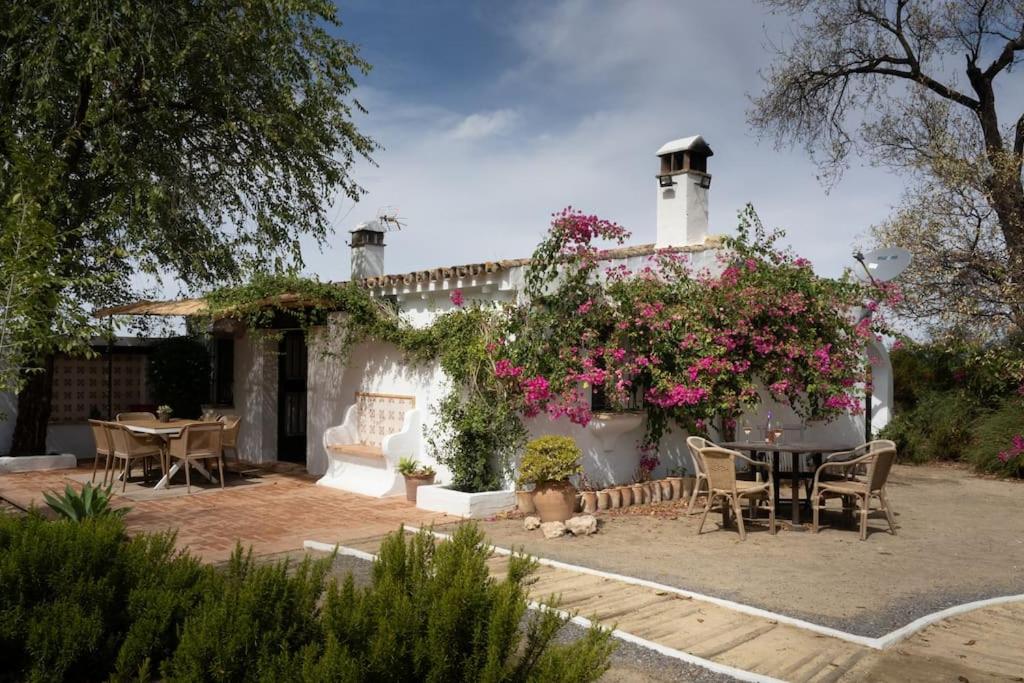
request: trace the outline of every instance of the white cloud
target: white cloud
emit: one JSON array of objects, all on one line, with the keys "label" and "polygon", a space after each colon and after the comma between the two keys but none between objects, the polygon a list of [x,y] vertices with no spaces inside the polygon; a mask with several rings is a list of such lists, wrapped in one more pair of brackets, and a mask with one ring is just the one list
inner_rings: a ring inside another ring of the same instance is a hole
[{"label": "white cloud", "polygon": [[506,132],[515,125],[519,117],[517,113],[510,109],[502,109],[490,112],[470,114],[457,123],[448,133],[448,137],[457,140],[478,140]]}]

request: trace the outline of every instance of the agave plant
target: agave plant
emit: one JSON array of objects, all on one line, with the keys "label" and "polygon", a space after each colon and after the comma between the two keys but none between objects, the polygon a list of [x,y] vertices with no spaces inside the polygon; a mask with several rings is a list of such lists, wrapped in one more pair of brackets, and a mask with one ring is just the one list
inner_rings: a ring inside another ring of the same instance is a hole
[{"label": "agave plant", "polygon": [[112,486],[101,488],[86,482],[80,493],[67,484],[63,495],[55,492],[44,492],[43,496],[48,506],[62,517],[77,522],[91,517],[112,516],[123,516],[131,509],[127,507],[115,508],[110,507]]}]

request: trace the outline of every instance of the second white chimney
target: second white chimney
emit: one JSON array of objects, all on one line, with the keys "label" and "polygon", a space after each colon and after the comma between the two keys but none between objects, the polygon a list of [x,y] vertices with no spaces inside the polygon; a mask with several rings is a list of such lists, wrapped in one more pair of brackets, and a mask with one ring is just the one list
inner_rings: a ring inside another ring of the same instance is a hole
[{"label": "second white chimney", "polygon": [[351,281],[359,280],[369,277],[377,277],[384,274],[384,228],[377,219],[358,224],[354,230],[350,231],[351,239],[350,243],[351,253]]},{"label": "second white chimney", "polygon": [[700,135],[669,141],[656,152],[660,162],[660,169],[657,175],[657,248],[677,247],[702,243],[708,233],[708,198],[712,175],[707,173],[707,158],[713,155],[711,148]]}]

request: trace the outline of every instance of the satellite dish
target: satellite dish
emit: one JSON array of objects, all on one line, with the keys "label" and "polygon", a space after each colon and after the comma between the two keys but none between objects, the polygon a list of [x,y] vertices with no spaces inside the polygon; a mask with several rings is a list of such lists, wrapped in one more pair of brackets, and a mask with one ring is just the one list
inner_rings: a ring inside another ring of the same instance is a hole
[{"label": "satellite dish", "polygon": [[883,282],[894,279],[910,265],[913,256],[907,249],[892,247],[875,250],[865,254],[857,253],[853,256],[863,266],[864,274],[856,273],[857,277],[862,280]]}]

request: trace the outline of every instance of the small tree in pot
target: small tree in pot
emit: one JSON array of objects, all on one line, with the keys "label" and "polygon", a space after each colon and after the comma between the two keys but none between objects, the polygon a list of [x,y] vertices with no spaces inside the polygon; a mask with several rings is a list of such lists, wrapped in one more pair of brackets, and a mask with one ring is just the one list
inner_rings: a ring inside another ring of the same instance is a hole
[{"label": "small tree in pot", "polygon": [[581,470],[579,459],[582,454],[572,438],[564,436],[545,436],[532,440],[527,445],[520,466],[519,481],[520,485],[531,483],[535,485],[533,499],[538,515],[543,522],[556,521],[563,521],[572,517],[576,490],[569,480],[572,476],[580,474]]},{"label": "small tree in pot", "polygon": [[409,457],[404,457],[399,460],[398,470],[404,476],[406,491],[406,497],[409,502],[416,502],[417,494],[417,490],[420,486],[433,484],[436,473],[432,467],[428,466],[420,466],[417,460]]}]

